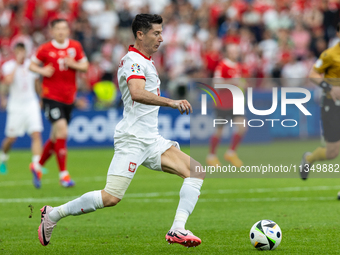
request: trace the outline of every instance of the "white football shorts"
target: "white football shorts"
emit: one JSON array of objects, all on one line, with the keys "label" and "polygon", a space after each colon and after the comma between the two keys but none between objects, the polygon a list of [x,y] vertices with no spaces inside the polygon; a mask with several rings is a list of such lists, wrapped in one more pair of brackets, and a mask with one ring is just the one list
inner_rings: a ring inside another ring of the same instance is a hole
[{"label": "white football shorts", "polygon": [[174,141],[168,140],[160,136],[158,138],[151,140],[131,138],[123,138],[115,139],[114,146],[115,148],[115,152],[108,171],[108,175],[115,175],[127,177],[132,179],[139,166],[142,165],[152,170],[162,171],[161,166],[161,155],[172,146],[180,148],[178,143]]},{"label": "white football shorts", "polygon": [[7,110],[7,114],[5,132],[6,137],[22,137],[26,133],[30,135],[34,132],[42,132],[43,130],[42,119],[40,107],[38,103],[33,103],[24,108]]}]

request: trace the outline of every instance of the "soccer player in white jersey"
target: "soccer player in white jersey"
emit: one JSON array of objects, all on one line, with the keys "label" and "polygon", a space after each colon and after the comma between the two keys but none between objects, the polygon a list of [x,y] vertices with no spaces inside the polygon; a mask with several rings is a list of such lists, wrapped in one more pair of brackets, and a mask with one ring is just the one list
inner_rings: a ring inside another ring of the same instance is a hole
[{"label": "soccer player in white jersey", "polygon": [[43,129],[40,106],[38,98],[35,89],[35,85],[39,76],[29,70],[30,60],[26,58],[26,51],[23,43],[19,43],[15,45],[14,50],[15,59],[9,60],[2,65],[2,72],[4,76],[3,83],[5,86],[9,86],[9,95],[7,107],[7,117],[5,131],[5,138],[2,143],[2,150],[0,154],[0,164],[1,173],[6,173],[7,171],[6,163],[9,157],[8,154],[17,137],[21,137],[28,133],[31,137],[32,163],[37,164],[40,158],[40,154],[42,149],[41,132]]},{"label": "soccer player in white jersey", "polygon": [[158,134],[158,113],[160,105],[180,110],[180,114],[192,112],[192,108],[188,100],[174,100],[160,96],[160,81],[151,55],[157,51],[162,41],[162,17],[158,15],[138,14],[131,25],[135,38],[135,44],[129,47],[129,51],[121,60],[118,72],[118,79],[124,105],[123,119],[117,124],[114,138],[115,154],[109,167],[106,186],[103,190],[89,192],[76,199],[58,207],[44,206],[41,210],[41,223],[38,230],[39,240],[44,246],[49,244],[53,228],[61,218],[71,215],[79,215],[91,212],[104,207],[114,206],[122,199],[138,167],[142,165],[153,170],[162,171],[178,175],[184,179],[180,194],[180,199],[173,224],[165,237],[169,243],[178,243],[187,247],[198,246],[202,241],[184,227],[188,217],[192,212],[197,202],[204,177],[204,173],[195,173],[195,167],[201,165],[181,151],[177,142],[166,140]]}]

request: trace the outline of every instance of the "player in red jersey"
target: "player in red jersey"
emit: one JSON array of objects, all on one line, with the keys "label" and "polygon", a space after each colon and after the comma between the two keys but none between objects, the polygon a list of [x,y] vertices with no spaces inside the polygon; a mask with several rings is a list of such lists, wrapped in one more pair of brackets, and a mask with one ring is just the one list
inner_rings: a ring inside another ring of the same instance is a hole
[{"label": "player in red jersey", "polygon": [[[227,57],[220,61],[214,72],[214,83],[225,83],[227,78],[228,83],[240,86],[241,77],[245,77],[247,73],[243,66],[238,62],[239,54],[239,46],[235,44],[228,44],[226,47],[226,53]],[[245,119],[243,116],[233,116],[233,98],[231,92],[227,89],[221,89],[217,92],[221,96],[222,105],[218,104],[216,108],[216,119],[222,119],[231,120],[235,123],[243,123]],[[247,129],[245,125],[239,124],[235,125],[238,128],[232,137],[232,141],[229,150],[225,152],[224,159],[230,162],[237,167],[241,167],[243,163],[238,157],[236,153],[236,149],[243,137]],[[221,139],[224,125],[218,125],[215,132],[210,141],[210,152],[206,160],[207,164],[212,166],[221,165],[221,164],[216,154],[216,150]]]},{"label": "player in red jersey", "polygon": [[88,62],[81,45],[79,42],[68,38],[70,33],[68,22],[64,19],[56,19],[51,22],[51,32],[53,40],[40,46],[36,53],[31,59],[30,70],[43,76],[42,89],[43,106],[46,116],[52,124],[51,134],[49,139],[44,146],[44,149],[38,167],[30,165],[33,176],[34,183],[40,184],[41,175],[41,167],[54,152],[57,158],[59,169],[60,184],[65,187],[70,187],[74,185],[66,168],[67,151],[66,146],[68,127],[76,94],[76,71],[86,72],[88,68]]}]

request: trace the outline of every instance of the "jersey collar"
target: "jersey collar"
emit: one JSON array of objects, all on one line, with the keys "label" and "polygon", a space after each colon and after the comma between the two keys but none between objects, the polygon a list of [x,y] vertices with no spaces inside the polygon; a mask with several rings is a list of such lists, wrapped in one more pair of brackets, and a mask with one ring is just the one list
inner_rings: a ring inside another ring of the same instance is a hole
[{"label": "jersey collar", "polygon": [[237,65],[237,63],[232,61],[233,60],[231,60],[227,58],[224,59],[225,64],[229,65],[233,67]]},{"label": "jersey collar", "polygon": [[128,51],[136,52],[137,53],[144,57],[145,59],[150,60],[151,60],[151,55],[149,58],[147,57],[134,47],[134,45],[130,45]]},{"label": "jersey collar", "polygon": [[54,38],[51,42],[54,47],[58,49],[64,49],[68,47],[69,45],[69,39],[66,39],[63,44],[58,43]]}]

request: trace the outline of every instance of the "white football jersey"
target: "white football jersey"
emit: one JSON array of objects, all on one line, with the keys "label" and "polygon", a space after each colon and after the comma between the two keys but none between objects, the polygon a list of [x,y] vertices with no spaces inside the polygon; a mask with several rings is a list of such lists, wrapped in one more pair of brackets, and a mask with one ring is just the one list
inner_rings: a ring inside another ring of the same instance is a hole
[{"label": "white football jersey", "polygon": [[118,71],[118,80],[124,106],[123,119],[117,124],[114,137],[117,138],[132,136],[138,138],[155,138],[159,136],[158,129],[158,118],[159,106],[147,105],[132,101],[129,89],[128,90],[127,82],[131,79],[145,79],[145,90],[160,96],[160,80],[156,68],[152,59],[148,58],[131,45],[127,54],[121,60]]},{"label": "white football jersey", "polygon": [[18,66],[15,60],[10,60],[6,62],[2,65],[2,72],[4,76],[11,74],[15,68],[17,66],[12,84],[10,85],[8,102],[7,106],[7,110],[19,110],[28,105],[32,103],[38,103],[37,95],[35,89],[35,81],[39,76],[33,72],[29,71],[30,60],[26,59],[23,64]]}]

